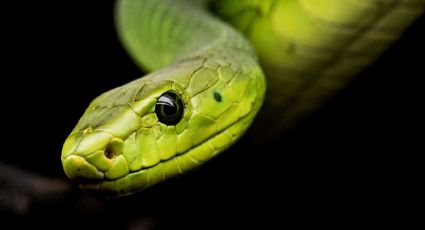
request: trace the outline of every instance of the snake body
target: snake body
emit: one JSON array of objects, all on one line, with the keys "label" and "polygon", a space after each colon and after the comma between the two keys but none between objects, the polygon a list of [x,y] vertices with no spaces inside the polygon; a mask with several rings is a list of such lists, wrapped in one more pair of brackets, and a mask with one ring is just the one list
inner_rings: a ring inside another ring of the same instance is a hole
[{"label": "snake body", "polygon": [[[74,129],[64,143],[61,159],[66,175],[83,189],[111,197],[130,194],[144,189],[174,176],[185,173],[214,157],[237,141],[253,122],[262,107],[255,129],[266,138],[275,134],[304,114],[320,105],[324,100],[347,84],[350,79],[372,62],[393,42],[398,38],[405,28],[425,10],[425,0],[394,1],[372,0],[328,0],[324,1],[302,0],[228,1],[184,0],[118,0],[116,7],[117,31],[125,48],[136,63],[150,74],[102,94],[91,103]],[[210,9],[231,23],[237,30],[212,14]],[[270,122],[270,116],[280,117],[277,124]],[[268,87],[266,94],[266,78]]]}]

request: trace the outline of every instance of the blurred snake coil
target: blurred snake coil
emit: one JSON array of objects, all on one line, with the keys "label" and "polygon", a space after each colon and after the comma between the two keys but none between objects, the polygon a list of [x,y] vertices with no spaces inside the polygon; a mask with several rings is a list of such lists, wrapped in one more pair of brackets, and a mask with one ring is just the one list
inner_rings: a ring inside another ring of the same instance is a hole
[{"label": "blurred snake coil", "polygon": [[399,38],[405,29],[425,11],[425,0],[215,0],[117,0],[115,8],[116,30],[124,47],[137,65],[150,74],[99,95],[89,106],[63,145],[61,158],[65,174],[82,189],[108,197],[128,195],[195,168],[222,152],[238,140],[255,120],[253,130],[261,134],[258,138],[269,139],[294,123],[297,119],[319,107],[331,96],[343,88],[357,75],[376,60],[383,51]]}]

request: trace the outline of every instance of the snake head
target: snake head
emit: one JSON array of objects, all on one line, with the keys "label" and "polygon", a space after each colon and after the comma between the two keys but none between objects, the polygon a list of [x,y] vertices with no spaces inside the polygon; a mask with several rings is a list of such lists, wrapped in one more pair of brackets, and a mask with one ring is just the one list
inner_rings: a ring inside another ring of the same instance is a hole
[{"label": "snake head", "polygon": [[91,103],[73,131],[65,141],[62,152],[62,163],[66,175],[83,189],[111,197],[130,194],[177,175],[185,173],[212,158],[235,142],[244,132],[252,121],[262,101],[263,93],[259,88],[264,88],[255,81],[254,74],[263,74],[259,72],[246,72],[208,60],[203,59],[179,63],[156,72],[100,95]]}]

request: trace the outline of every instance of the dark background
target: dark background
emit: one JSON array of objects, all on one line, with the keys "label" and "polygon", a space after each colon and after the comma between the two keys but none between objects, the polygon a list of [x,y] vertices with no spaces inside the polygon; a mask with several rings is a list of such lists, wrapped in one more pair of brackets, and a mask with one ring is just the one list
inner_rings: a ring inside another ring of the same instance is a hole
[{"label": "dark background", "polygon": [[[417,185],[424,182],[417,177],[421,168],[415,156],[422,152],[418,148],[423,142],[422,120],[419,111],[423,105],[422,97],[423,91],[425,37],[423,33],[425,24],[423,16],[381,58],[320,110],[304,119],[294,128],[283,134],[276,142],[258,146],[251,144],[243,139],[232,148],[193,173],[163,183],[133,196],[112,200],[106,200],[88,197],[75,188],[63,199],[53,202],[29,198],[27,210],[19,214],[11,209],[0,209],[0,222],[17,227],[44,227],[78,229],[86,227],[103,229],[108,228],[158,229],[243,227],[254,226],[261,228],[310,225],[317,226],[363,226],[370,220],[375,226],[382,222],[393,224],[404,222],[399,215],[411,209],[403,206],[410,203]],[[113,26],[113,1],[59,1],[51,4],[38,3],[4,6],[3,46],[2,77],[2,150],[0,162],[49,178],[59,178],[66,181],[60,162],[60,152],[64,141],[91,100],[107,90],[128,82],[142,74],[126,55],[118,41]],[[0,203],[12,197],[6,186],[0,184]]]}]

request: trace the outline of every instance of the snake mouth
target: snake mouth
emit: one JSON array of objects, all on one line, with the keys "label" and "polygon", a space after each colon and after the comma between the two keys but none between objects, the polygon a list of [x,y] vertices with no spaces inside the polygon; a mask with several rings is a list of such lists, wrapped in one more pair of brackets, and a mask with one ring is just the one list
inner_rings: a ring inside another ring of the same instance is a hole
[{"label": "snake mouth", "polygon": [[78,183],[82,183],[95,182],[104,179],[104,173],[100,171],[92,164],[87,161],[84,157],[77,155],[71,155],[66,157],[62,157],[62,164],[66,175],[74,182]]},{"label": "snake mouth", "polygon": [[161,161],[158,163],[149,167],[145,167],[136,171],[127,171],[119,177],[111,178],[107,176],[107,172],[103,172],[82,157],[81,158],[72,156],[64,159],[64,165],[71,164],[78,161],[79,165],[84,167],[80,171],[85,173],[85,177],[77,179],[80,188],[90,193],[107,197],[117,197],[131,194],[140,191],[160,182],[172,177],[183,174],[191,170],[196,168],[205,162],[217,155],[237,140],[241,135],[240,130],[246,128],[247,124],[242,121],[246,117],[242,117],[221,131],[210,137],[201,143],[192,147],[192,148],[169,159]]}]

